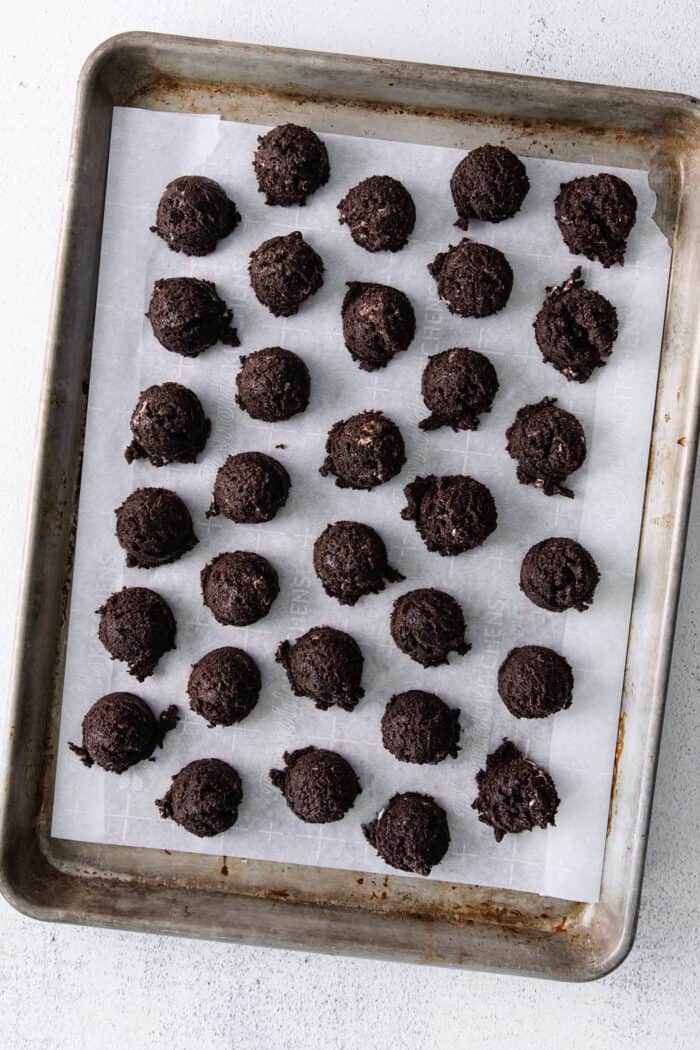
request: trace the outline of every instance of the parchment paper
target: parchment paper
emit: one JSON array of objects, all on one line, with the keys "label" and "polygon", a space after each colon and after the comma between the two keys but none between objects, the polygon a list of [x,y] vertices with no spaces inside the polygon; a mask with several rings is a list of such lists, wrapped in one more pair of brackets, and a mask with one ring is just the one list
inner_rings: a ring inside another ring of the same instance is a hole
[{"label": "parchment paper", "polygon": [[[598,169],[546,160],[526,160],[532,188],[519,215],[500,225],[473,223],[469,236],[502,248],[515,271],[514,291],[506,310],[481,322],[454,317],[437,298],[425,263],[460,237],[448,188],[458,150],[326,134],[332,179],[304,208],[268,208],[256,188],[251,161],[260,127],[195,116],[116,109],[112,134],[52,833],[67,838],[386,872],[359,829],[396,791],[414,789],[434,795],[448,810],[452,847],[431,878],[526,890],[588,902],[598,897],[670,255],[670,249],[651,218],[655,201],[644,172],[623,171],[640,203],[624,266],[609,269],[568,254],[555,224],[552,203],[560,182]],[[233,308],[244,352],[278,344],[302,354],[312,373],[312,398],[308,412],[278,426],[253,421],[233,404],[239,352],[219,345],[191,361],[160,348],[144,315],[155,279],[178,274],[208,278]],[[621,330],[610,362],[585,385],[571,384],[541,361],[531,326],[547,285],[561,282],[580,261],[588,284],[608,296],[618,309]],[[417,474],[467,472],[490,486],[498,506],[498,529],[480,549],[453,559],[427,553],[412,524],[400,519],[403,486]],[[505,734],[550,770],[562,799],[555,828],[507,837],[499,846],[471,808],[475,774]],[[94,700],[111,690],[133,690],[158,710],[175,701],[184,720],[155,757],[120,776],[82,767],[66,744],[80,739],[81,718]],[[581,418],[589,442],[587,464],[571,478],[575,501],[518,485],[503,435],[519,407],[551,395]],[[365,698],[353,713],[316,710],[311,701],[293,696],[274,654],[278,641],[322,622],[350,630],[365,653]],[[133,407],[142,388],[170,379],[195,389],[212,421],[212,436],[198,464],[154,468],[142,460],[129,467],[123,457]],[[476,433],[421,432],[420,376],[427,355],[458,344],[479,348],[494,360],[501,386],[493,409]],[[409,459],[400,477],[370,493],[341,490],[318,475],[327,431],[334,420],[376,405],[401,426]],[[363,520],[379,530],[405,580],[347,610],[325,595],[311,569],[311,545],[328,521]],[[177,647],[141,687],[97,640],[97,607],[123,584],[152,586],[167,599],[177,618]],[[340,309],[345,281],[374,279],[404,289],[417,311],[415,343],[386,369],[368,375],[356,369],[342,343]],[[148,229],[166,182],[184,174],[204,173],[222,183],[243,215],[242,225],[207,258],[191,259],[173,253]],[[173,488],[188,502],[200,543],[179,562],[150,571],[127,569],[114,534],[114,510],[133,489],[146,484]],[[325,826],[303,825],[267,780],[285,750],[312,744],[338,749],[354,764],[363,792],[344,821]],[[231,761],[242,775],[245,795],[237,825],[216,839],[198,839],[158,815],[154,803],[186,761],[210,755]],[[472,653],[441,668],[424,670],[395,649],[387,631],[391,603],[404,590],[429,585],[448,590],[464,605]],[[381,747],[379,723],[390,695],[408,687],[433,690],[462,710],[462,751],[434,768],[400,764]],[[572,535],[591,549],[603,575],[591,610],[557,615],[537,610],[518,590],[519,561],[532,543],[551,535]],[[220,626],[202,605],[198,572],[214,555],[234,548],[256,550],[270,558],[280,575],[281,593],[267,618],[247,630]],[[293,485],[288,504],[273,522],[255,528],[204,517],[217,469],[229,453],[254,449],[272,452],[289,470]],[[246,277],[249,252],[265,238],[300,229],[326,262],[325,285],[292,319],[276,320],[256,301]],[[212,647],[242,645],[258,660],[265,684],[257,708],[239,727],[210,729],[189,710],[185,690],[191,664]],[[511,646],[526,643],[551,645],[568,657],[576,676],[573,707],[544,721],[515,721],[497,698],[496,671]],[[390,174],[404,181],[416,201],[418,220],[407,248],[396,254],[370,254],[357,247],[337,220],[336,204],[351,185],[373,172]]]}]

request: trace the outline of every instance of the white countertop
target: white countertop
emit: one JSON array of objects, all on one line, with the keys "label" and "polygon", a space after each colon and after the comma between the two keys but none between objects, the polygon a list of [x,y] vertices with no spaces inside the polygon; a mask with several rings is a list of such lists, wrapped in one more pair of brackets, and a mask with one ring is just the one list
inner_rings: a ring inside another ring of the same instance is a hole
[{"label": "white countertop", "polygon": [[[700,801],[697,742],[700,731],[700,500],[696,500],[691,525],[637,940],[630,957],[617,972],[597,983],[575,986],[450,971],[39,924],[21,918],[0,900],[0,1045],[4,1050],[121,1049],[143,1045],[155,1050],[217,1050],[377,1048],[453,1050],[469,1047],[587,1050],[592,1047],[681,1048],[700,1045]],[[254,0],[249,6],[218,0],[93,0],[93,4],[47,4],[26,0],[3,16],[0,70],[0,199],[2,207],[0,270],[3,310],[3,351],[0,357],[0,428],[6,496],[0,503],[0,577],[6,581],[0,595],[0,698],[6,694],[43,358],[76,80],[83,59],[99,41],[120,31],[141,29],[520,72],[700,94],[700,21],[695,0],[590,0],[585,6],[546,0],[442,0],[349,0],[326,6],[307,0]]]}]

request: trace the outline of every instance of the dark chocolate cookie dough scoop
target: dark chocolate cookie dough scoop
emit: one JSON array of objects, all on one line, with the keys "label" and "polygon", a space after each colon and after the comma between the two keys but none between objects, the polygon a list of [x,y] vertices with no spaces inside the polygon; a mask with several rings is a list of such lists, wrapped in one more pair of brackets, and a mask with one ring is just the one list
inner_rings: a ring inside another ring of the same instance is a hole
[{"label": "dark chocolate cookie dough scoop", "polygon": [[517,478],[521,484],[531,484],[540,489],[547,495],[557,494],[573,498],[574,493],[565,483],[569,475],[581,467],[586,457],[586,441],[583,429],[578,419],[571,413],[556,406],[555,399],[545,398],[537,404],[525,406],[518,411],[514,422],[506,433],[507,451],[517,463]]},{"label": "dark chocolate cookie dough scoop", "polygon": [[520,575],[520,588],[537,607],[554,612],[562,612],[573,608],[583,612],[591,605],[600,576],[597,566],[592,556],[582,545],[570,538],[554,537],[540,542],[532,546],[523,559]]},{"label": "dark chocolate cookie dough scoop", "polygon": [[253,418],[266,422],[278,422],[287,420],[306,409],[310,395],[310,376],[307,366],[297,354],[280,347],[269,347],[241,357],[241,368],[236,378],[237,395],[235,400],[239,406]]},{"label": "dark chocolate cookie dough scoop", "polygon": [[203,601],[220,624],[235,626],[249,626],[266,616],[279,592],[279,583],[276,571],[267,559],[253,552],[236,551],[222,553],[213,559],[201,572],[201,582]]},{"label": "dark chocolate cookie dough scoop", "polygon": [[307,697],[314,700],[317,707],[323,710],[336,706],[351,712],[365,693],[361,685],[363,665],[362,653],[356,641],[347,633],[328,626],[312,627],[294,642],[284,641],[279,645],[276,656],[277,661],[285,668],[290,686],[295,695]]},{"label": "dark chocolate cookie dough scoop", "polygon": [[418,477],[403,490],[408,504],[401,513],[403,519],[413,521],[428,550],[444,556],[457,555],[480,546],[497,527],[497,511],[490,490],[484,485],[472,478],[464,475],[452,475],[440,476],[430,475],[426,477]]},{"label": "dark chocolate cookie dough scoop", "polygon": [[265,241],[250,255],[249,269],[250,283],[257,298],[274,316],[285,317],[296,314],[304,301],[319,290],[323,283],[324,264],[321,258],[305,240],[299,230],[284,236],[277,236]]},{"label": "dark chocolate cookie dough scoop", "polygon": [[409,298],[398,289],[382,284],[350,281],[341,309],[344,340],[346,348],[362,370],[371,371],[386,367],[395,355],[406,350],[414,338],[416,326],[415,314]]},{"label": "dark chocolate cookie dough scoop", "polygon": [[504,308],[511,294],[513,283],[513,272],[504,254],[492,246],[473,242],[465,238],[455,246],[450,245],[447,252],[438,253],[433,262],[428,265],[428,270],[435,280],[439,297],[446,303],[450,311],[464,317],[484,317],[494,314]]},{"label": "dark chocolate cookie dough scoop", "polygon": [[240,777],[233,767],[216,758],[205,758],[190,762],[173,777],[171,786],[163,798],[155,801],[162,818],[171,819],[190,833],[200,837],[211,837],[226,831],[235,824],[243,795]]},{"label": "dark chocolate cookie dough scoop", "polygon": [[148,704],[135,694],[124,692],[114,692],[101,697],[90,708],[82,721],[82,746],[70,743],[69,747],[89,769],[94,763],[107,771],[120,774],[139,762],[150,759],[157,747],[162,747],[165,735],[176,726],[179,717],[177,706],[171,705],[156,718]]},{"label": "dark chocolate cookie dough scoop", "polygon": [[607,172],[579,178],[561,185],[559,194],[555,201],[555,217],[565,243],[572,254],[582,254],[592,260],[599,260],[606,269],[617,262],[623,266],[628,237],[636,219],[637,201],[631,187],[622,179]]},{"label": "dark chocolate cookie dough scoop", "polygon": [[330,429],[326,444],[327,457],[320,469],[322,476],[335,475],[336,485],[342,488],[370,490],[396,476],[402,468],[406,460],[404,441],[398,426],[381,412],[372,410],[360,413],[338,422]]},{"label": "dark chocolate cookie dough scoop", "polygon": [[471,647],[465,640],[466,625],[461,607],[452,596],[433,588],[424,588],[407,592],[396,600],[391,613],[390,628],[391,635],[398,648],[412,659],[424,667],[434,667],[448,662],[448,657],[451,651],[464,656]]},{"label": "dark chocolate cookie dough scoop", "polygon": [[275,458],[259,452],[243,452],[228,457],[217,473],[211,505],[206,517],[210,517],[221,513],[231,521],[244,524],[257,524],[271,521],[286,503],[291,483],[286,469]]},{"label": "dark chocolate cookie dough scoop", "polygon": [[205,719],[210,727],[232,725],[245,719],[256,706],[261,688],[261,674],[253,658],[243,650],[235,647],[221,647],[208,652],[193,665],[187,688],[191,709]]},{"label": "dark chocolate cookie dough scoop", "polygon": [[466,347],[450,348],[430,357],[423,371],[421,386],[422,396],[430,415],[418,424],[422,430],[435,430],[445,425],[455,430],[477,430],[480,420],[480,415],[490,411],[499,386],[496,370],[487,356]]},{"label": "dark chocolate cookie dough scoop", "polygon": [[411,872],[425,876],[442,860],[449,847],[450,835],[445,810],[430,796],[412,791],[394,795],[373,821],[363,826],[363,833],[385,863],[399,870]]},{"label": "dark chocolate cookie dough scoop", "polygon": [[183,500],[175,493],[167,489],[157,488],[141,488],[132,493],[116,511],[116,538],[126,554],[127,567],[151,568],[176,561],[195,546],[198,541],[194,533],[191,516]]},{"label": "dark chocolate cookie dough scoop", "polygon": [[168,651],[175,648],[176,623],[169,606],[161,596],[152,590],[141,587],[124,587],[120,591],[113,593],[97,611],[100,617],[98,637],[113,659],[127,663],[129,673],[141,681],[152,675],[161,656]]},{"label": "dark chocolate cookie dough scoop", "polygon": [[140,394],[130,422],[133,439],[125,451],[125,459],[130,463],[136,458],[147,457],[153,466],[159,467],[173,462],[188,463],[194,462],[205,447],[211,428],[210,420],[206,416],[198,397],[189,389],[177,383],[167,382],[160,385],[150,386]]},{"label": "dark chocolate cookie dough scoop", "polygon": [[229,199],[222,187],[212,179],[196,175],[179,177],[166,186],[158,206],[155,226],[150,229],[163,239],[173,251],[192,256],[204,256],[214,251],[219,240],[229,235],[241,220],[233,201]]},{"label": "dark chocolate cookie dough scoop", "polygon": [[530,185],[524,164],[513,152],[505,147],[486,144],[472,150],[457,166],[451,178],[450,187],[458,218],[455,225],[466,231],[470,218],[497,223],[513,216],[519,211]]},{"label": "dark chocolate cookie dough scoop", "polygon": [[389,565],[386,548],[380,535],[371,527],[359,522],[340,521],[327,526],[315,542],[313,553],[314,569],[326,593],[344,605],[353,605],[363,596],[380,592],[385,588],[385,580],[395,583],[405,578]]},{"label": "dark chocolate cookie dough scoop", "polygon": [[187,357],[196,357],[203,351],[219,342],[234,347],[239,345],[237,332],[231,325],[234,313],[219,296],[213,283],[192,277],[164,278],[155,282],[147,314],[154,336],[163,347],[172,352]]},{"label": "dark chocolate cookie dough scoop", "polygon": [[340,224],[346,224],[355,243],[369,252],[388,251],[396,252],[403,248],[415,226],[416,214],[415,205],[409,192],[401,182],[389,176],[374,175],[361,181],[350,190],[338,205]]},{"label": "dark chocolate cookie dough scoop", "polygon": [[291,752],[285,752],[283,757],[285,765],[283,770],[270,770],[270,780],[283,794],[289,808],[298,818],[307,823],[330,823],[342,819],[354,803],[361,790],[355,771],[348,761],[336,752],[311,746]]},{"label": "dark chocolate cookie dough scoop", "polygon": [[525,757],[511,741],[505,739],[499,748],[487,757],[486,768],[479,771],[476,776],[478,794],[471,807],[478,811],[480,821],[493,828],[496,842],[500,842],[506,833],[518,833],[555,824],[555,816],[560,802],[553,779],[544,769]]},{"label": "dark chocolate cookie dough scoop", "polygon": [[385,749],[401,762],[419,764],[437,764],[449,756],[456,758],[459,750],[460,722],[460,713],[458,709],[449,707],[438,695],[421,690],[410,690],[393,696],[386,706],[381,723],[382,739]]},{"label": "dark chocolate cookie dough scoop", "polygon": [[258,144],[253,162],[259,190],[266,195],[266,204],[286,207],[305,204],[307,198],[327,182],[330,174],[329,158],[325,144],[310,128],[289,123],[285,123],[258,137]]},{"label": "dark chocolate cookie dough scoop", "polygon": [[596,369],[605,365],[612,352],[614,342],[618,334],[618,319],[615,307],[601,294],[585,287],[581,274],[581,268],[577,267],[562,285],[547,288],[545,300],[533,324],[536,340],[545,362],[549,363],[569,380],[581,383],[586,382]]},{"label": "dark chocolate cookie dough scoop", "polygon": [[550,648],[536,645],[528,645],[511,649],[498,671],[498,691],[503,703],[515,718],[544,718],[571,706],[574,680],[571,667],[565,658]]}]

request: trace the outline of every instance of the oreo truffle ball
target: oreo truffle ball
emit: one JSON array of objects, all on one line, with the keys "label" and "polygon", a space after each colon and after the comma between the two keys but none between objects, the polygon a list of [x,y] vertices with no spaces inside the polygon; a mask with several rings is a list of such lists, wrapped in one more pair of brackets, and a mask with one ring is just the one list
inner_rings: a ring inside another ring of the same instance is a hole
[{"label": "oreo truffle ball", "polygon": [[447,663],[451,651],[464,656],[471,647],[465,640],[466,627],[462,609],[454,598],[444,592],[431,588],[424,588],[408,592],[397,599],[393,606],[390,623],[390,633],[397,647],[410,658],[424,667],[434,667]]},{"label": "oreo truffle ball", "polygon": [[464,317],[486,317],[499,311],[507,304],[513,285],[513,272],[504,254],[492,246],[472,242],[465,237],[457,246],[450,245],[448,251],[439,253],[427,268],[435,280],[439,297],[446,303],[450,311]]},{"label": "oreo truffle ball", "polygon": [[600,576],[596,563],[590,553],[581,545],[572,539],[556,537],[544,540],[532,546],[523,559],[520,575],[520,588],[537,607],[553,612],[561,612],[574,608],[582,612],[591,605]]},{"label": "oreo truffle ball", "polygon": [[222,647],[209,651],[193,665],[187,688],[191,709],[205,719],[210,727],[219,726],[230,726],[245,719],[256,706],[261,688],[261,676],[257,665],[251,656],[240,648]]},{"label": "oreo truffle ball", "polygon": [[387,552],[383,540],[373,528],[359,522],[341,521],[327,526],[315,542],[313,552],[314,569],[326,593],[338,600],[341,605],[353,605],[364,595],[379,593],[385,588],[385,579],[395,583],[405,578],[388,564]]},{"label": "oreo truffle ball", "polygon": [[253,418],[267,422],[277,422],[286,420],[306,409],[310,394],[310,376],[306,365],[298,355],[280,347],[269,347],[241,357],[241,368],[236,379],[237,392],[236,403]]},{"label": "oreo truffle ball", "polygon": [[171,819],[190,833],[200,837],[211,837],[226,831],[235,824],[243,795],[240,777],[233,767],[215,757],[191,761],[172,778],[172,783],[164,798],[155,802],[162,818]]},{"label": "oreo truffle ball", "polygon": [[498,671],[498,692],[503,702],[513,716],[517,718],[543,718],[571,706],[573,687],[573,672],[567,660],[550,648],[534,645],[526,645],[511,650]]},{"label": "oreo truffle ball", "polygon": [[456,555],[480,546],[497,527],[497,513],[494,501],[489,489],[471,477],[460,475],[450,475],[439,477],[430,475],[426,477],[418,477],[404,489],[407,505],[401,513],[402,518],[413,521],[428,550],[444,556]]},{"label": "oreo truffle ball", "polygon": [[496,842],[500,842],[506,833],[518,833],[555,824],[555,816],[560,802],[553,779],[545,770],[525,757],[511,741],[505,739],[499,748],[486,758],[486,768],[479,771],[476,776],[478,794],[471,806],[479,813],[479,821],[493,828]]},{"label": "oreo truffle ball", "polygon": [[119,543],[126,553],[126,563],[128,567],[151,568],[176,561],[197,544],[198,540],[194,533],[191,516],[185,504],[177,494],[169,490],[160,488],[141,488],[132,493],[116,511],[116,534]]},{"label": "oreo truffle ball", "polygon": [[299,230],[284,236],[277,236],[265,241],[250,255],[249,272],[251,285],[258,300],[276,317],[286,317],[296,314],[304,301],[319,290],[323,283],[323,260],[304,239]]},{"label": "oreo truffle ball", "polygon": [[196,357],[203,351],[219,342],[235,347],[239,345],[236,329],[231,326],[233,312],[218,295],[214,284],[209,281],[188,277],[162,279],[155,282],[147,314],[154,336],[163,347],[170,351],[186,357]]},{"label": "oreo truffle ball", "polygon": [[120,591],[113,593],[97,611],[100,617],[98,637],[113,659],[127,663],[128,672],[141,681],[152,675],[161,656],[175,647],[176,623],[169,606],[161,596],[152,590],[141,587],[124,587]]},{"label": "oreo truffle ball", "polygon": [[346,224],[355,243],[369,252],[388,251],[397,252],[404,246],[415,226],[416,212],[412,197],[403,184],[392,177],[375,175],[361,181],[350,190],[338,205],[340,225]]},{"label": "oreo truffle ball", "polygon": [[623,266],[627,240],[636,219],[637,201],[631,187],[622,179],[608,172],[580,178],[561,184],[560,192],[555,201],[555,217],[565,243],[572,254],[582,254],[592,260],[599,260],[606,269],[617,262]]},{"label": "oreo truffle ball", "polygon": [[546,398],[537,404],[525,406],[518,411],[514,422],[506,433],[508,454],[517,462],[517,477],[521,484],[531,484],[540,489],[547,495],[559,494],[573,499],[574,492],[564,484],[569,475],[580,468],[586,458],[586,441],[583,429],[578,419],[572,413],[556,407],[555,399]]},{"label": "oreo truffle ball", "polygon": [[174,462],[187,463],[194,462],[205,447],[211,428],[210,421],[205,415],[200,401],[192,391],[177,383],[167,382],[160,385],[150,386],[140,394],[130,422],[133,439],[124,454],[128,464],[138,458],[147,457],[152,465],[158,467]]},{"label": "oreo truffle ball", "polygon": [[114,692],[101,697],[89,709],[82,722],[82,747],[69,742],[69,747],[89,769],[95,763],[107,771],[120,774],[139,762],[150,758],[157,747],[162,747],[164,737],[177,723],[179,717],[177,706],[171,705],[156,718],[148,704],[136,695],[126,692]]},{"label": "oreo truffle ball", "polygon": [[381,724],[382,738],[385,749],[401,762],[419,764],[437,764],[449,756],[456,758],[459,750],[460,710],[450,708],[444,701],[434,694],[420,690],[409,690],[392,697],[385,709]]},{"label": "oreo truffle ball", "polygon": [[611,354],[618,331],[617,310],[607,299],[597,292],[584,287],[579,266],[561,286],[547,288],[545,300],[534,322],[535,336],[544,361],[550,363],[570,381],[586,382],[597,368],[604,366]]},{"label": "oreo truffle ball", "polygon": [[505,147],[486,144],[472,150],[457,166],[452,176],[450,184],[453,199],[459,218],[455,225],[466,231],[471,218],[494,223],[500,222],[513,216],[519,211],[530,185],[524,165],[514,153]]},{"label": "oreo truffle ball", "polygon": [[447,349],[430,357],[423,372],[421,388],[424,402],[431,415],[418,424],[422,430],[433,430],[447,425],[454,430],[477,430],[481,414],[490,411],[499,386],[496,370],[490,360],[483,354],[465,347]]},{"label": "oreo truffle ball", "polygon": [[220,624],[235,626],[249,626],[266,616],[279,592],[279,585],[277,573],[269,561],[260,555],[250,552],[236,551],[219,554],[201,571],[201,582],[203,601]]},{"label": "oreo truffle ball", "polygon": [[150,229],[163,239],[173,251],[192,256],[205,256],[214,251],[219,240],[229,235],[241,220],[233,201],[229,199],[222,187],[215,181],[202,176],[182,176],[172,181],[166,186],[158,206],[155,226]]},{"label": "oreo truffle ball", "polygon": [[320,470],[322,476],[335,475],[337,487],[370,490],[396,476],[406,461],[404,442],[400,431],[394,422],[379,411],[368,410],[336,423],[329,432],[326,444],[327,456]]},{"label": "oreo truffle ball", "polygon": [[355,771],[348,761],[336,752],[312,746],[284,753],[285,770],[270,770],[270,780],[283,794],[289,808],[297,817],[306,823],[324,824],[341,820],[352,806],[361,790]]},{"label": "oreo truffle ball", "polygon": [[283,206],[304,205],[307,198],[327,182],[330,174],[328,154],[324,143],[310,128],[289,123],[277,126],[258,138],[258,145],[253,162],[259,190],[266,195],[266,204]]},{"label": "oreo truffle ball", "polygon": [[228,457],[216,476],[212,501],[207,517],[222,514],[230,520],[242,524],[257,524],[271,521],[286,503],[291,483],[286,469],[275,458],[259,452],[244,452]]},{"label": "oreo truffle ball", "polygon": [[279,645],[276,656],[277,661],[285,668],[291,689],[296,696],[305,696],[315,701],[316,708],[324,710],[334,706],[351,712],[365,693],[361,683],[363,664],[362,653],[357,643],[349,634],[328,626],[320,626],[312,628],[294,642],[284,641]]},{"label": "oreo truffle ball", "polygon": [[414,338],[416,325],[414,310],[408,297],[397,289],[381,284],[352,281],[348,283],[348,290],[344,298],[341,310],[345,345],[354,361],[365,371],[373,371],[386,366],[396,354],[406,350]]},{"label": "oreo truffle ball", "polygon": [[431,796],[413,792],[395,794],[373,821],[363,826],[363,834],[385,863],[394,868],[426,876],[443,858],[450,844],[449,828],[445,811]]}]

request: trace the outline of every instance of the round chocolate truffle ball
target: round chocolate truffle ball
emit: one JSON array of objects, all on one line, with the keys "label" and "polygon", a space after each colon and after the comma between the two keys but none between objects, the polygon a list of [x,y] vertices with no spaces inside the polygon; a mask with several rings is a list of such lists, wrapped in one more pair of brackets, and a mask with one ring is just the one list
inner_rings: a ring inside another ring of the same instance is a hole
[{"label": "round chocolate truffle ball", "polygon": [[547,288],[545,300],[534,322],[535,336],[544,361],[550,363],[569,380],[585,383],[597,368],[604,366],[611,354],[618,331],[617,310],[607,299],[597,292],[584,287],[579,266],[561,286]]},{"label": "round chocolate truffle ball", "polygon": [[384,589],[386,580],[396,582],[403,580],[403,575],[389,566],[385,544],[377,532],[369,526],[357,522],[341,521],[327,526],[315,542],[313,553],[314,569],[326,593],[344,605],[353,605],[364,595],[378,593]]},{"label": "round chocolate truffle ball", "polygon": [[494,501],[489,489],[471,477],[460,475],[450,475],[439,477],[430,475],[426,477],[418,477],[403,490],[408,504],[401,513],[402,518],[413,521],[428,550],[444,556],[456,555],[480,546],[497,527],[497,513]]},{"label": "round chocolate truffle ball", "polygon": [[287,317],[297,313],[302,303],[322,287],[324,266],[322,259],[304,239],[300,232],[296,231],[284,236],[277,236],[265,241],[250,255],[249,272],[251,285],[257,298],[275,316]]},{"label": "round chocolate truffle ball", "polygon": [[632,189],[623,179],[608,172],[580,178],[561,184],[560,192],[555,201],[555,217],[565,243],[572,254],[582,254],[592,260],[599,260],[606,269],[617,262],[623,266],[628,237],[636,219],[637,201]]},{"label": "round chocolate truffle ball", "polygon": [[308,196],[312,194],[328,181],[330,173],[328,154],[325,144],[310,128],[289,123],[275,127],[264,135],[258,137],[258,145],[253,162],[259,190],[266,195],[266,204],[288,207],[294,205],[304,205]]},{"label": "round chocolate truffle ball", "polygon": [[312,746],[284,753],[285,770],[270,770],[270,781],[283,793],[288,806],[297,817],[307,823],[329,823],[341,820],[352,806],[361,789],[355,771],[348,761],[336,752]]},{"label": "round chocolate truffle ball", "polygon": [[512,649],[500,667],[498,674],[498,692],[505,705],[515,718],[543,718],[571,706],[573,687],[573,673],[568,661],[552,649],[542,646],[528,645]]},{"label": "round chocolate truffle ball", "polygon": [[160,488],[141,488],[132,493],[116,511],[116,534],[119,543],[126,553],[126,563],[128,567],[150,568],[175,561],[197,544],[198,540],[194,533],[191,516],[185,504],[177,494],[169,490]]},{"label": "round chocolate truffle ball", "polygon": [[480,821],[493,828],[496,841],[500,842],[506,833],[518,833],[555,824],[555,817],[560,801],[552,778],[545,770],[526,758],[511,741],[505,739],[499,748],[487,757],[485,770],[480,770],[476,776],[478,794],[471,807],[478,811]]},{"label": "round chocolate truffle ball", "polygon": [[381,723],[383,746],[401,762],[420,764],[437,764],[449,756],[456,758],[459,750],[460,720],[460,710],[450,708],[444,701],[434,694],[420,690],[410,690],[393,696],[386,706]]},{"label": "round chocolate truffle ball", "polygon": [[215,181],[202,176],[182,176],[172,181],[166,186],[158,206],[155,226],[151,227],[168,245],[173,250],[191,256],[205,256],[214,251],[219,240],[229,235],[241,220],[233,201],[229,199],[222,187]]},{"label": "round chocolate truffle ball", "polygon": [[424,430],[433,430],[447,425],[454,430],[477,430],[481,413],[490,412],[499,384],[495,368],[489,359],[483,354],[465,347],[447,349],[430,357],[423,372],[421,388],[424,402],[431,415],[418,425]]},{"label": "round chocolate truffle ball", "polygon": [[520,587],[528,598],[539,607],[552,612],[561,612],[573,608],[583,612],[591,605],[600,576],[596,563],[590,553],[580,544],[570,538],[550,538],[533,545],[523,559],[520,575]]},{"label": "round chocolate truffle ball", "polygon": [[455,225],[466,231],[471,218],[494,223],[510,218],[519,211],[530,185],[524,164],[514,153],[505,147],[486,144],[471,151],[457,166],[452,176],[450,185],[453,199],[459,218]]},{"label": "round chocolate truffle ball", "polygon": [[191,709],[205,719],[210,727],[219,726],[230,726],[245,719],[256,706],[261,688],[261,676],[257,665],[251,656],[241,649],[233,647],[223,647],[209,651],[193,665],[187,688]]},{"label": "round chocolate truffle ball", "polygon": [[97,611],[100,617],[98,637],[113,659],[126,662],[129,673],[141,681],[152,675],[161,656],[175,647],[176,623],[169,606],[161,596],[152,590],[141,587],[124,587],[120,591],[113,593]]},{"label": "round chocolate truffle ball", "polygon": [[466,317],[486,317],[499,311],[507,304],[513,285],[513,272],[504,254],[492,246],[472,242],[465,237],[457,246],[449,246],[448,251],[439,253],[427,268],[435,280],[439,297],[446,302],[450,312]]},{"label": "round chocolate truffle ball", "polygon": [[137,763],[150,758],[157,747],[162,747],[164,737],[177,723],[179,717],[177,706],[171,705],[156,718],[148,704],[136,695],[126,692],[114,692],[101,697],[89,709],[82,722],[82,747],[69,742],[69,747],[89,769],[94,763],[107,771],[120,774]]},{"label": "round chocolate truffle ball", "polygon": [[195,357],[218,342],[235,347],[239,345],[236,329],[231,326],[233,312],[218,295],[214,284],[208,281],[187,277],[161,279],[155,282],[147,314],[155,337],[161,345],[170,351],[186,357]]},{"label": "round chocolate truffle ball", "polygon": [[372,371],[385,367],[396,354],[407,349],[414,337],[416,325],[414,310],[408,297],[401,291],[383,284],[348,281],[348,289],[342,305],[343,332],[345,344],[352,358],[363,370]]},{"label": "round chocolate truffle ball", "polygon": [[155,801],[162,818],[170,818],[189,832],[199,837],[211,837],[226,831],[235,824],[243,795],[240,777],[233,767],[215,757],[191,762],[172,778],[172,783],[164,798]]},{"label": "round chocolate truffle ball", "polygon": [[237,392],[236,403],[253,418],[267,422],[277,422],[286,420],[306,409],[310,394],[310,376],[306,365],[298,355],[280,347],[269,347],[241,357],[241,368],[236,379]]},{"label": "round chocolate truffle ball", "polygon": [[279,583],[276,571],[267,559],[253,552],[236,551],[219,554],[201,571],[201,584],[204,604],[208,607],[218,622],[225,625],[240,626],[251,625],[266,616],[279,592]]},{"label": "round chocolate truffle ball", "polygon": [[363,833],[385,863],[394,868],[426,876],[430,874],[432,868],[442,860],[450,845],[450,834],[445,810],[430,796],[414,792],[395,794],[373,821],[363,826]]},{"label": "round chocolate truffle ball", "polygon": [[211,505],[206,517],[214,516],[220,513],[236,523],[253,524],[271,521],[286,503],[291,483],[286,469],[272,457],[260,452],[244,452],[228,457],[217,473]]},{"label": "round chocolate truffle ball", "polygon": [[507,450],[512,458],[517,461],[517,477],[521,484],[532,484],[548,495],[558,494],[573,498],[574,492],[564,484],[569,475],[580,468],[586,458],[586,441],[584,431],[579,421],[572,413],[556,407],[555,399],[546,398],[537,404],[525,406],[518,411],[514,422],[506,432]]},{"label": "round chocolate truffle ball", "polygon": [[326,626],[312,628],[294,642],[284,641],[279,645],[276,656],[277,661],[285,668],[290,686],[295,695],[314,699],[316,707],[323,710],[336,706],[351,712],[365,693],[361,685],[363,657],[359,646],[348,633]]},{"label": "round chocolate truffle ball", "polygon": [[397,599],[393,606],[390,623],[391,636],[399,649],[415,661],[425,667],[432,667],[447,663],[450,651],[464,656],[471,647],[465,640],[466,626],[462,610],[456,600],[444,592],[431,588],[409,591]]},{"label": "round chocolate truffle ball", "polygon": [[188,463],[194,462],[205,447],[211,428],[210,421],[205,415],[200,401],[192,391],[178,383],[168,382],[159,385],[150,386],[140,394],[130,422],[133,439],[125,451],[125,458],[130,464],[134,459],[147,457],[152,465],[158,467],[174,462]]},{"label": "round chocolate truffle ball", "polygon": [[319,472],[324,476],[331,474],[336,477],[336,485],[342,488],[370,490],[396,476],[406,461],[404,442],[400,431],[394,422],[379,411],[368,410],[336,423],[329,432],[326,444],[327,456]]},{"label": "round chocolate truffle ball", "polygon": [[372,176],[363,180],[351,189],[338,205],[340,225],[346,224],[355,243],[369,252],[388,251],[396,252],[404,246],[415,226],[416,214],[415,205],[409,192],[401,182],[388,176]]}]

